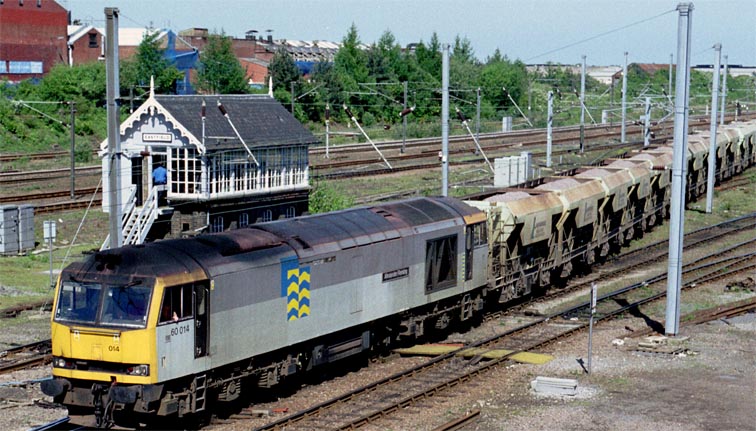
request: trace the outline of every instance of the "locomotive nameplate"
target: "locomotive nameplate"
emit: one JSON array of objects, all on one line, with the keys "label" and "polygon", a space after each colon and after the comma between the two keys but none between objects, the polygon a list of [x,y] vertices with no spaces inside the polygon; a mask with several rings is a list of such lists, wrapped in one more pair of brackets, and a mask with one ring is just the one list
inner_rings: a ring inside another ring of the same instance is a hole
[{"label": "locomotive nameplate", "polygon": [[387,282],[403,278],[408,277],[409,273],[409,267],[398,269],[382,273],[382,282]]}]

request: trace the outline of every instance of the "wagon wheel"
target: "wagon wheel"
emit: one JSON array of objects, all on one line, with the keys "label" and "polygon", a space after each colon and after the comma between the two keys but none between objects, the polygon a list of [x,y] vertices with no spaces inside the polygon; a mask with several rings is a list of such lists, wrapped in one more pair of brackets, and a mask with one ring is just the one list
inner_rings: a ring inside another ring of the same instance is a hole
[{"label": "wagon wheel", "polygon": [[561,250],[562,258],[562,270],[560,274],[560,278],[568,278],[572,271],[571,253],[574,248],[575,239],[574,238],[574,229],[567,229],[566,232],[566,239],[563,241]]},{"label": "wagon wheel", "polygon": [[634,220],[636,211],[634,202],[626,208],[626,212],[629,218],[623,226],[622,239],[623,245],[627,245],[633,239],[635,226],[634,225]]},{"label": "wagon wheel", "polygon": [[706,194],[707,184],[707,176],[706,172],[702,172],[701,174],[701,178],[699,181],[697,193],[698,196],[704,195]]},{"label": "wagon wheel", "polygon": [[545,265],[539,265],[538,276],[539,286],[548,286],[551,281],[551,272],[552,268]]},{"label": "wagon wheel", "polygon": [[594,248],[590,248],[588,249],[587,249],[584,256],[584,260],[585,264],[590,265],[594,264],[596,260],[596,255],[595,250]]},{"label": "wagon wheel", "polygon": [[635,231],[636,235],[633,237],[638,237],[638,238],[642,237],[643,234],[648,228],[646,216],[645,209],[641,207],[642,213],[640,217],[639,226]]},{"label": "wagon wheel", "polygon": [[649,198],[649,204],[650,210],[647,219],[647,225],[649,228],[656,225],[657,217],[656,215],[657,213],[658,196],[654,192]]},{"label": "wagon wheel", "polygon": [[599,242],[599,256],[603,258],[607,256],[611,250],[609,234],[609,218],[601,225],[601,230],[600,234],[601,236]]}]

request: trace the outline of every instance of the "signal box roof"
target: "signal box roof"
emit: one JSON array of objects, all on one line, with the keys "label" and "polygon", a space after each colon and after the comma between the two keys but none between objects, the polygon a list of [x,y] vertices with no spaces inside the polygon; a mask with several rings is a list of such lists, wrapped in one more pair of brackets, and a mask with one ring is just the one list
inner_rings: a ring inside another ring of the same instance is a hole
[{"label": "signal box roof", "polygon": [[[205,123],[204,140],[207,150],[238,148],[242,146],[234,130],[234,126],[248,147],[253,147],[316,143],[317,139],[276,100],[266,95],[155,95],[155,100],[177,121],[199,140],[203,138],[202,125],[202,104],[205,103]],[[228,118],[224,118],[220,105],[226,111]]]}]

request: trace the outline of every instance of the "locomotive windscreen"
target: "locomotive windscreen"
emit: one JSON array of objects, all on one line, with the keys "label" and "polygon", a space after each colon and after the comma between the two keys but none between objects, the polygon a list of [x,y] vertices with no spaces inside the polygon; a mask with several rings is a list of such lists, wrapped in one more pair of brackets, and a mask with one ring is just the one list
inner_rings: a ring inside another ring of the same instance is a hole
[{"label": "locomotive windscreen", "polygon": [[152,288],[139,281],[123,284],[105,284],[69,281],[62,283],[55,312],[55,320],[61,322],[82,323],[107,326],[136,327],[145,327]]}]

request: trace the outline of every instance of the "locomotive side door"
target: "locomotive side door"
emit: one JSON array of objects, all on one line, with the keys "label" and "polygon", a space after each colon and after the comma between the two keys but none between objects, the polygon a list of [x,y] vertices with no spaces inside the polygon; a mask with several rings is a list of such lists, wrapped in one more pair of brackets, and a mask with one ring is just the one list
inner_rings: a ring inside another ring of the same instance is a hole
[{"label": "locomotive side door", "polygon": [[474,229],[474,225],[466,225],[465,240],[465,264],[464,273],[465,275],[464,280],[467,281],[472,279],[473,275],[473,257]]},{"label": "locomotive side door", "polygon": [[206,357],[208,352],[209,322],[209,294],[207,287],[203,284],[196,284],[194,287],[194,295],[195,335],[194,346],[195,358]]}]

